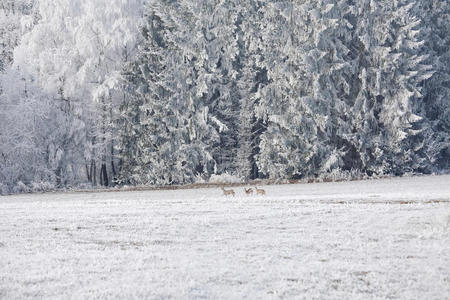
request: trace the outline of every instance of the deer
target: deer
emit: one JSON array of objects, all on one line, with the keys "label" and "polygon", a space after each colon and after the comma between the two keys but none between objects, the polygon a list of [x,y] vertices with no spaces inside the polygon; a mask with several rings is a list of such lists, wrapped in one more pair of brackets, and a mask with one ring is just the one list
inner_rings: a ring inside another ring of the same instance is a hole
[{"label": "deer", "polygon": [[234,198],[235,194],[234,190],[231,189],[229,190],[224,189],[224,187],[221,187],[222,190],[225,196],[232,195]]},{"label": "deer", "polygon": [[251,188],[248,189],[244,188],[244,190],[247,196],[248,195],[252,195],[253,193],[253,189]]},{"label": "deer", "polygon": [[255,188],[257,195],[265,195],[265,190],[263,189],[258,189],[255,185]]}]

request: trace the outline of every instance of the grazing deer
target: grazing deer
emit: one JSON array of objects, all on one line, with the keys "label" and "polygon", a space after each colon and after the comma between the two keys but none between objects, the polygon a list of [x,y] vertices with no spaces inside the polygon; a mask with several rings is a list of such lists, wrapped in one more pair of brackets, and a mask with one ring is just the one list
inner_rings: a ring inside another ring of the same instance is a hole
[{"label": "grazing deer", "polygon": [[224,189],[224,187],[221,187],[222,190],[225,196],[230,195],[235,196],[235,194],[234,190],[231,189],[229,190]]},{"label": "grazing deer", "polygon": [[244,188],[244,190],[247,196],[248,195],[252,195],[253,193],[253,189],[251,188],[248,189]]},{"label": "grazing deer", "polygon": [[263,189],[258,189],[256,186],[255,188],[257,195],[265,195],[265,190]]}]

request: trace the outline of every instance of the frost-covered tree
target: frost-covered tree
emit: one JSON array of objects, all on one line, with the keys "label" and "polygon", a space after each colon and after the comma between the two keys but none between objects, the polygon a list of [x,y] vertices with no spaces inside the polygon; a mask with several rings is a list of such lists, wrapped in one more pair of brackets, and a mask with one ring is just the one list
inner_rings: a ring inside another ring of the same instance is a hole
[{"label": "frost-covered tree", "polygon": [[327,172],[334,168],[342,167],[344,163],[342,158],[345,154],[345,145],[342,141],[348,128],[346,121],[348,106],[346,102],[349,92],[348,76],[350,67],[346,60],[349,50],[345,44],[348,30],[345,18],[346,7],[344,1],[280,1],[267,4],[266,9],[263,34],[264,46],[264,62],[270,83],[263,90],[262,100],[258,109],[260,116],[267,122],[267,130],[262,136],[260,153],[258,163],[263,172],[275,178],[293,178]]},{"label": "frost-covered tree", "polygon": [[315,165],[318,169],[308,173],[312,175],[323,174],[335,171],[350,170],[358,166],[353,157],[354,150],[348,138],[350,127],[349,116],[352,103],[353,68],[352,43],[351,37],[353,28],[349,22],[351,18],[351,4],[345,0],[331,0],[327,1],[305,3],[303,10],[309,12],[308,21],[309,35],[306,64],[308,73],[312,78],[312,96],[316,105],[315,111],[326,118],[323,125],[319,122],[318,132],[320,139]]},{"label": "frost-covered tree", "polygon": [[236,83],[238,90],[237,97],[239,102],[238,129],[236,167],[236,174],[241,178],[245,180],[259,178],[259,172],[256,162],[256,156],[259,152],[259,147],[260,137],[264,129],[264,125],[256,116],[256,108],[260,101],[261,90],[267,83],[266,69],[261,65],[262,55],[261,47],[262,41],[262,37],[260,25],[261,11],[263,4],[258,1],[237,1],[236,10],[237,15],[236,24],[236,28],[239,53],[236,60],[235,67],[238,73]]},{"label": "frost-covered tree", "polygon": [[[11,68],[14,60],[13,53],[15,48],[19,44],[23,34],[31,30],[38,20],[38,16],[35,7],[35,1],[29,0],[5,0],[0,3],[0,158],[0,194],[5,193],[23,191],[27,184],[40,186],[42,181],[50,186],[55,183],[52,176],[51,155],[47,155],[49,142],[55,137],[54,126],[48,123],[50,115],[50,106],[45,94],[41,92],[30,77],[17,67]],[[56,122],[56,117],[52,115],[54,121]]]},{"label": "frost-covered tree", "polygon": [[[129,132],[123,135],[122,140],[132,144],[138,154],[136,158],[124,157],[123,161],[133,162],[123,169],[123,174],[132,174],[131,169],[136,168],[140,177],[145,176],[138,182],[175,183],[192,182],[198,175],[207,178],[212,174],[236,173],[239,164],[237,156],[240,120],[239,115],[241,98],[254,93],[252,86],[245,92],[240,89],[243,83],[242,69],[247,62],[241,57],[243,44],[243,34],[241,26],[246,13],[239,2],[183,1],[168,3],[164,1],[150,1],[148,7],[148,24],[144,34],[146,40],[136,65],[132,66],[127,81],[137,85],[135,99],[127,105],[123,115]],[[249,121],[253,118],[253,108],[247,105],[250,114]]]},{"label": "frost-covered tree", "polygon": [[171,112],[172,108],[169,99],[171,91],[166,80],[172,80],[168,66],[168,62],[172,57],[167,49],[168,47],[164,32],[168,26],[166,21],[159,16],[168,8],[154,2],[149,4],[146,14],[146,23],[143,29],[144,41],[140,47],[136,62],[132,63],[125,72],[125,85],[129,86],[128,91],[129,95],[122,105],[119,123],[121,127],[119,131],[120,141],[118,145],[120,160],[120,174],[119,181],[126,183],[163,183],[167,184],[171,182],[170,174],[173,170],[165,165],[171,163],[172,157],[164,157],[164,154],[172,155],[175,149],[169,149],[165,154],[158,151],[167,143],[178,142],[167,136],[169,127],[166,122],[176,114]]},{"label": "frost-covered tree", "polygon": [[15,47],[19,44],[21,36],[32,28],[36,22],[38,17],[35,7],[35,0],[3,0],[0,4],[0,72],[5,71],[8,66],[12,64],[13,60],[13,52]]},{"label": "frost-covered tree", "polygon": [[420,123],[421,119],[415,112],[415,108],[422,99],[421,83],[431,75],[430,67],[424,63],[425,57],[420,50],[423,44],[420,32],[421,24],[419,19],[412,13],[413,1],[372,1],[368,0],[358,2],[356,8],[357,22],[355,30],[359,45],[357,69],[359,73],[360,84],[359,90],[353,110],[355,141],[355,146],[358,150],[362,163],[362,169],[370,174],[375,173],[380,174],[384,173],[395,174],[411,171],[415,168],[414,164],[419,158],[415,154],[423,145],[420,140],[413,138],[421,133]]},{"label": "frost-covered tree", "polygon": [[[59,153],[59,164],[55,171],[59,184],[63,186],[82,179],[84,169],[83,166],[84,146],[86,142],[86,120],[88,112],[85,106],[89,107],[88,103],[83,103],[84,98],[78,96],[78,89],[74,86],[78,83],[74,79],[77,72],[82,66],[82,61],[74,44],[75,40],[72,33],[78,16],[73,14],[74,10],[79,12],[77,3],[62,0],[57,3],[43,0],[38,2],[40,20],[33,30],[23,36],[21,43],[15,51],[15,64],[32,77],[34,81],[52,99],[54,109],[60,111],[64,117],[58,129],[63,133],[59,135],[61,139],[56,141],[52,147]],[[76,18],[66,18],[71,16]]]},{"label": "frost-covered tree", "polygon": [[39,0],[40,21],[30,33],[26,34],[16,52],[16,63],[24,68],[27,73],[33,75],[36,81],[55,101],[55,107],[62,109],[67,116],[68,123],[60,127],[66,129],[65,139],[57,146],[63,153],[76,152],[71,161],[67,156],[63,159],[69,169],[61,172],[74,172],[80,181],[85,175],[94,185],[98,182],[108,186],[110,173],[114,176],[115,171],[113,146],[114,134],[115,111],[123,97],[119,83],[122,69],[126,62],[133,58],[139,35],[138,31],[143,5],[141,0],[117,1],[90,1],[80,0],[74,1],[60,0],[56,1]]},{"label": "frost-covered tree", "polygon": [[[126,1],[82,1],[79,8],[83,16],[75,29],[76,47],[82,58],[84,64],[76,76],[76,81],[79,89],[85,90],[88,95],[88,99],[92,101],[95,117],[88,120],[90,129],[89,136],[90,157],[94,167],[98,161],[100,168],[99,179],[101,185],[106,185],[116,177],[115,155],[114,151],[116,112],[124,96],[120,83],[122,70],[125,65],[134,59],[137,51],[137,46],[140,42],[139,28],[142,24],[143,0],[128,0]],[[95,173],[90,175],[95,180]]]},{"label": "frost-covered tree", "polygon": [[[218,139],[212,126],[208,124],[209,110],[202,100],[202,94],[196,91],[198,74],[195,68],[199,61],[198,53],[192,43],[192,33],[195,27],[195,17],[180,3],[154,0],[148,3],[146,23],[143,33],[145,40],[141,46],[137,60],[127,72],[127,83],[132,87],[130,100],[123,106],[121,122],[125,124],[125,130],[121,131],[122,166],[121,173],[121,180],[127,182],[161,184],[171,184],[193,182],[196,177],[208,173],[212,159],[208,149],[211,137]],[[127,154],[127,147],[131,147],[132,155]]]},{"label": "frost-covered tree", "polygon": [[54,187],[59,183],[56,175],[63,159],[62,152],[55,147],[62,138],[63,132],[59,129],[64,122],[64,115],[59,111],[54,109],[54,104],[51,97],[41,91],[40,87],[35,85],[33,78],[16,69],[9,69],[5,74],[0,74],[0,79],[4,84],[3,92],[0,96],[0,193],[24,192],[30,189],[39,190]]},{"label": "frost-covered tree", "polygon": [[429,56],[427,62],[433,65],[433,76],[425,81],[423,94],[425,96],[419,109],[420,115],[425,118],[428,128],[425,133],[424,143],[425,153],[434,166],[436,170],[450,170],[450,53],[449,49],[450,45],[450,37],[448,33],[450,30],[450,3],[447,1],[435,1],[420,1],[416,6],[416,15],[422,18],[422,26],[425,39],[423,54]]},{"label": "frost-covered tree", "polygon": [[239,54],[238,35],[239,2],[235,1],[186,1],[186,5],[195,17],[195,23],[192,50],[196,60],[194,68],[195,78],[194,84],[196,96],[208,110],[207,123],[214,128],[219,139],[213,138],[209,141],[211,153],[215,161],[215,173],[220,174],[226,172],[234,173],[236,169],[236,153],[238,133],[237,115],[239,111],[239,99],[237,83],[239,72],[237,62]]},{"label": "frost-covered tree", "polygon": [[[301,156],[303,152],[301,148],[302,140],[306,135],[298,134],[299,125],[297,121],[301,113],[297,106],[300,101],[301,94],[294,88],[303,89],[305,85],[299,83],[307,78],[300,73],[305,70],[301,67],[303,51],[297,38],[306,40],[306,36],[298,37],[294,32],[298,23],[305,23],[304,15],[301,15],[294,5],[293,1],[280,1],[272,3],[267,3],[263,8],[264,13],[261,32],[262,36],[261,46],[262,50],[262,64],[267,73],[268,83],[262,89],[259,104],[257,109],[258,117],[262,119],[267,128],[261,137],[260,146],[260,152],[257,158],[257,162],[261,172],[273,178],[281,178],[298,176],[303,162]],[[295,54],[295,58],[289,55]]]}]

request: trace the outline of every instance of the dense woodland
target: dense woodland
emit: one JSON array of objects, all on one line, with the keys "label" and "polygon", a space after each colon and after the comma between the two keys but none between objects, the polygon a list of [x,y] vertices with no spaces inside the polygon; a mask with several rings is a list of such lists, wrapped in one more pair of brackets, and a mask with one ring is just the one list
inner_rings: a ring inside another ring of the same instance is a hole
[{"label": "dense woodland", "polygon": [[393,175],[448,172],[450,164],[450,1],[434,0],[248,0],[0,0],[0,194],[58,188],[123,184],[168,185],[206,181],[213,175],[227,174],[246,180],[258,178],[297,179],[330,176],[339,177]]}]

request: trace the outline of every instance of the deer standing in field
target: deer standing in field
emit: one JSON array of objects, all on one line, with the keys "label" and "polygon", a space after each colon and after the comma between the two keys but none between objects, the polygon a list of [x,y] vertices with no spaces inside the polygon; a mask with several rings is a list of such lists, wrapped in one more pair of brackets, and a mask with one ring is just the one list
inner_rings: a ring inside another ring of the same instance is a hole
[{"label": "deer standing in field", "polygon": [[244,188],[244,190],[247,196],[248,195],[252,195],[253,193],[253,189],[251,188],[248,189]]},{"label": "deer standing in field", "polygon": [[259,189],[256,187],[255,186],[256,194],[259,195],[265,195],[265,190],[263,189]]},{"label": "deer standing in field", "polygon": [[224,189],[224,187],[221,187],[222,190],[225,196],[226,196],[230,195],[235,196],[235,194],[234,190],[231,189],[229,190]]}]

